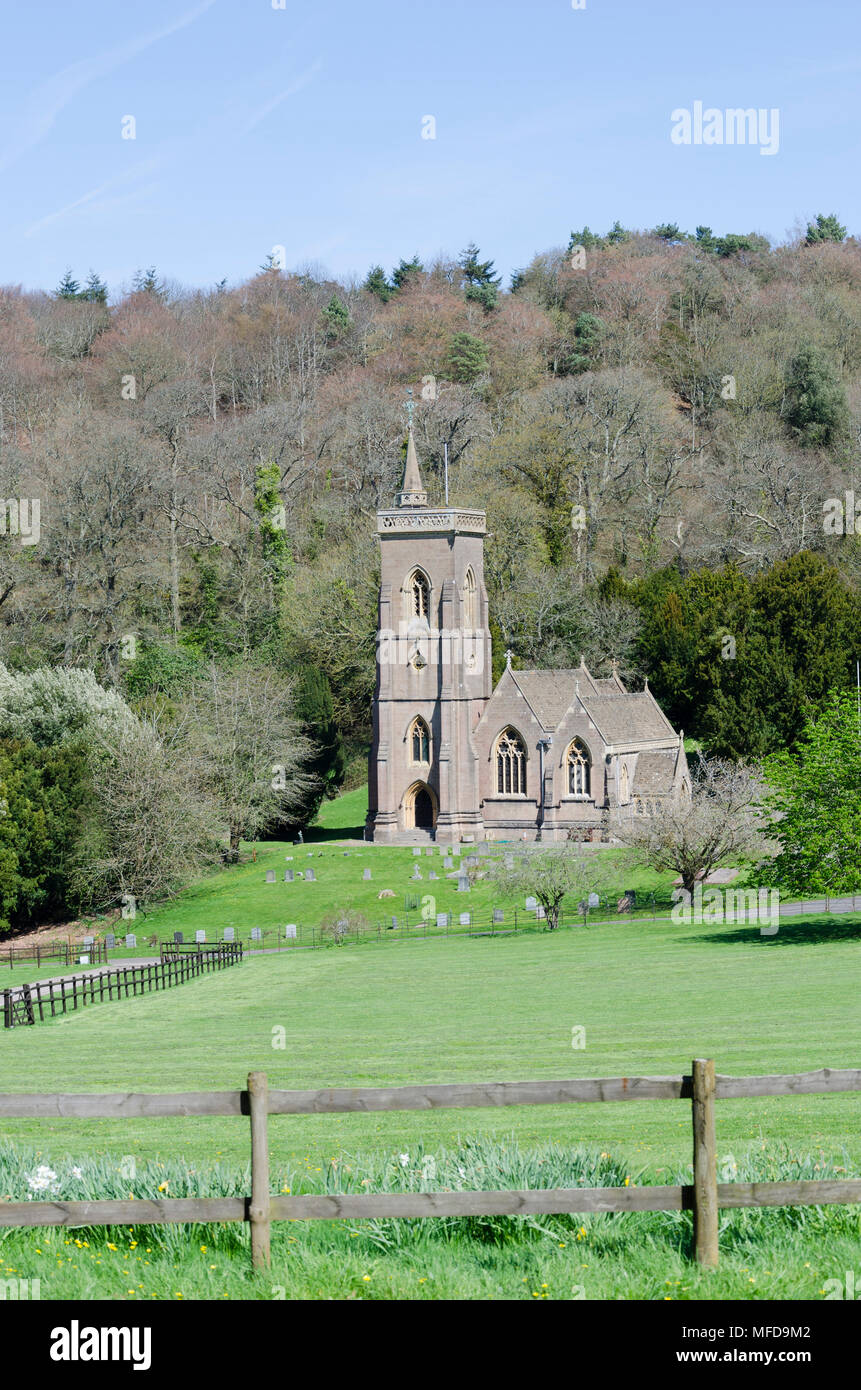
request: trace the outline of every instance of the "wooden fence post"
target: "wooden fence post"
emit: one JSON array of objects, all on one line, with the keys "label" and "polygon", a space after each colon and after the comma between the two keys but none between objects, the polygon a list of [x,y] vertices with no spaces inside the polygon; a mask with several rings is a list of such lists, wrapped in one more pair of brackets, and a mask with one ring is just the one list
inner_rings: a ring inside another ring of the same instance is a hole
[{"label": "wooden fence post", "polygon": [[692,1065],[693,1094],[692,1101],[694,1199],[694,1234],[695,1256],[697,1263],[712,1268],[718,1266],[718,1204],[715,1119],[715,1069],[713,1060],[694,1059]]},{"label": "wooden fence post", "polygon": [[253,1072],[248,1075],[248,1088],[251,1130],[251,1172],[252,1186],[249,1213],[251,1228],[252,1265],[254,1270],[268,1267],[270,1263],[270,1210],[268,1130],[268,1080],[265,1072]]}]

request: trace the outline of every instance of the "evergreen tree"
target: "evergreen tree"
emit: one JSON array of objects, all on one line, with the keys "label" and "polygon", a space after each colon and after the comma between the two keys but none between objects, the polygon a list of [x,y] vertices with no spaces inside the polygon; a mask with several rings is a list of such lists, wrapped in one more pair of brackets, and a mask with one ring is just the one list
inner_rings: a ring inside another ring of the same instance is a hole
[{"label": "evergreen tree", "polygon": [[844,431],[848,418],[845,390],[837,372],[821,349],[810,343],[803,343],[789,364],[786,376],[787,420],[805,446],[826,446]]},{"label": "evergreen tree", "polygon": [[471,243],[462,253],[458,264],[461,270],[463,278],[467,285],[472,286],[499,285],[502,277],[494,275],[494,262],[490,260],[483,262],[479,260],[479,248],[475,243]]},{"label": "evergreen tree", "polygon": [[606,326],[601,319],[587,312],[581,312],[575,321],[574,328],[574,349],[568,356],[565,362],[565,371],[574,374],[590,370],[594,365],[594,361],[602,334],[606,331]]},{"label": "evergreen tree", "polygon": [[487,368],[487,348],[483,341],[463,332],[453,334],[450,341],[447,359],[447,367],[451,380],[463,384],[469,384],[476,380]]},{"label": "evergreen tree", "polygon": [[55,293],[57,298],[69,300],[75,300],[79,297],[80,289],[80,284],[74,277],[70,267],[66,271]]},{"label": "evergreen tree", "polygon": [[103,282],[95,271],[90,271],[85,289],[77,296],[84,301],[105,304],[107,303],[108,293],[107,285]]},{"label": "evergreen tree", "polygon": [[319,789],[316,795],[315,813],[321,797],[334,798],[343,782],[346,769],[346,759],[342,740],[335,720],[332,693],[327,676],[315,666],[305,665],[295,688],[295,715],[305,724],[305,731],[314,744],[314,750],[304,769],[316,778]]},{"label": "evergreen tree", "polygon": [[676,243],[684,240],[684,233],[682,233],[677,223],[673,222],[666,223],[657,225],[652,231],[652,235],[668,243]]},{"label": "evergreen tree", "polygon": [[841,224],[835,214],[825,215],[817,214],[814,223],[808,223],[806,231],[805,244],[810,245],[826,241],[842,242],[846,236],[846,227]]},{"label": "evergreen tree", "polygon": [[138,293],[147,293],[159,298],[163,296],[164,290],[163,283],[158,279],[156,267],[152,266],[143,271],[137,271],[133,280],[133,290]]},{"label": "evergreen tree", "polygon": [[411,261],[401,260],[398,266],[393,270],[391,278],[394,289],[398,290],[404,288],[412,278],[423,272],[424,268],[416,253]]},{"label": "evergreen tree", "polygon": [[290,547],[286,535],[285,514],[280,492],[281,477],[278,465],[274,461],[258,466],[255,473],[255,495],[254,506],[259,520],[264,568],[270,583],[273,619],[272,626],[275,632],[281,627],[285,592],[291,559]]},{"label": "evergreen tree", "polygon": [[631,239],[631,233],[623,227],[617,219],[605,238],[607,244],[612,245],[623,244]]},{"label": "evergreen tree", "polygon": [[350,327],[350,318],[348,308],[334,293],[327,306],[321,311],[328,339],[336,340],[344,336]]},{"label": "evergreen tree", "polygon": [[392,296],[392,289],[381,265],[375,265],[369,271],[363,284],[365,290],[375,295],[385,304]]}]

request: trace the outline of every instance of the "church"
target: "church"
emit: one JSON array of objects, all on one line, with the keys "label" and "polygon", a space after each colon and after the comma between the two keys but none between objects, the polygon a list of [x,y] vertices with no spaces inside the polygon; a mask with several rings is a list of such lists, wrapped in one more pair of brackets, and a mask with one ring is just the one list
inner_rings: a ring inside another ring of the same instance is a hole
[{"label": "church", "polygon": [[410,427],[403,484],[393,508],[376,513],[382,561],[366,839],[383,843],[611,840],[618,819],[652,815],[662,803],[690,795],[690,779],[683,743],[648,690],[629,692],[616,672],[602,679],[591,675],[584,662],[570,670],[520,670],[512,668],[510,652],[501,678],[492,689],[491,640],[482,564],[486,517],[482,510],[429,507]]}]

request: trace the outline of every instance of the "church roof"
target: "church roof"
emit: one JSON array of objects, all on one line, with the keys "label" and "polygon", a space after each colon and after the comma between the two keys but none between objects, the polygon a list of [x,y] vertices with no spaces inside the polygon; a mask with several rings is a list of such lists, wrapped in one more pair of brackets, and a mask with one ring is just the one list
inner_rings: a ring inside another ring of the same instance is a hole
[{"label": "church roof", "polygon": [[665,794],[671,790],[674,782],[676,763],[676,751],[671,748],[642,751],[637,756],[636,768],[632,790],[638,795]]},{"label": "church roof", "polygon": [[641,692],[628,692],[618,676],[595,678],[582,663],[579,668],[550,670],[510,670],[510,674],[544,729],[550,731],[557,729],[577,698],[608,744],[620,744],[671,738],[677,740],[675,732],[648,689]]}]

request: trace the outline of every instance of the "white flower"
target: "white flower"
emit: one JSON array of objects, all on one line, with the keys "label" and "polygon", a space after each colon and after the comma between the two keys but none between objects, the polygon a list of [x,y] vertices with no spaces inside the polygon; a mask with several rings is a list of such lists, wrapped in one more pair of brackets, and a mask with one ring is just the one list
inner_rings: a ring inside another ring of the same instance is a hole
[{"label": "white flower", "polygon": [[409,1152],[405,1153],[401,1153],[399,1156],[399,1160],[402,1167],[406,1168],[409,1163]]},{"label": "white flower", "polygon": [[83,1174],[82,1170],[78,1167],[72,1167],[72,1175],[77,1179],[83,1179]]},{"label": "white flower", "polygon": [[27,1183],[32,1192],[49,1190],[56,1190],[55,1186],[57,1175],[51,1168],[45,1165],[40,1165],[35,1172],[27,1177]]}]

